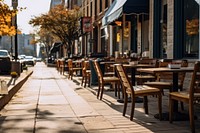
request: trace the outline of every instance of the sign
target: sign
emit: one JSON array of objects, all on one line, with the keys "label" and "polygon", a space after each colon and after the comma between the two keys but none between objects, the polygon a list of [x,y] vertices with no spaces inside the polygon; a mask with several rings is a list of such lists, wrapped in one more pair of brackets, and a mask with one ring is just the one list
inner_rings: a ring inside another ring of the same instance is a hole
[{"label": "sign", "polygon": [[91,32],[92,30],[92,18],[90,17],[83,17],[82,20],[82,29],[83,33],[87,32]]},{"label": "sign", "polygon": [[16,9],[18,5],[18,0],[12,0],[12,5],[14,9]]}]

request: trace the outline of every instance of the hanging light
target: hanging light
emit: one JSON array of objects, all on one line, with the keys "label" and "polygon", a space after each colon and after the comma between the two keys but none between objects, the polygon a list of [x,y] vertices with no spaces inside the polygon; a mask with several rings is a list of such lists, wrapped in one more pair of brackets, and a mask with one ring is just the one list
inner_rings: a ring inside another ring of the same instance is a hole
[{"label": "hanging light", "polygon": [[120,21],[115,21],[115,24],[118,26],[122,26],[122,22]]}]

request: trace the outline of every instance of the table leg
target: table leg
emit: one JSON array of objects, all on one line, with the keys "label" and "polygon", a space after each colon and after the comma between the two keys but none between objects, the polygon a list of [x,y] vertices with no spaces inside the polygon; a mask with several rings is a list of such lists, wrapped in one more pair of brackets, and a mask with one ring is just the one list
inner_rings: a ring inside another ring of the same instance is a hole
[{"label": "table leg", "polygon": [[[173,92],[177,92],[178,90],[178,73],[174,72],[173,75],[173,86],[172,90]],[[178,101],[175,101],[174,103],[174,107],[172,108],[174,108],[174,112],[178,112]]]}]

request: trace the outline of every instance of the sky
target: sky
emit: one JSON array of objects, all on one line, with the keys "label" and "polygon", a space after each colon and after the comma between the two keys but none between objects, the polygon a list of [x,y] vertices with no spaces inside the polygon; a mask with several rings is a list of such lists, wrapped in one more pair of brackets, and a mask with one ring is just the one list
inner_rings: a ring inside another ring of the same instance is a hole
[{"label": "sky", "polygon": [[[30,19],[34,17],[34,16],[38,16],[44,13],[47,13],[49,11],[50,3],[51,0],[18,0],[18,7],[26,7],[26,9],[19,12],[17,16],[17,20],[18,28],[19,29],[23,32],[22,33],[28,34],[33,32],[34,30],[34,28],[30,25],[28,24]],[[6,4],[9,4],[7,5],[11,6],[11,1],[13,0],[4,0]]]}]

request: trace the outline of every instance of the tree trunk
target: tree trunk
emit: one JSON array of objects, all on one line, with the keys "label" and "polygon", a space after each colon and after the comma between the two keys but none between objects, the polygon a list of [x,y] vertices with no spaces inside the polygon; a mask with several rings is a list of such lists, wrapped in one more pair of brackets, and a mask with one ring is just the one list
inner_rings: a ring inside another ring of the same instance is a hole
[{"label": "tree trunk", "polygon": [[68,44],[67,53],[69,59],[71,55],[71,48],[72,42],[70,41],[68,41]]}]

